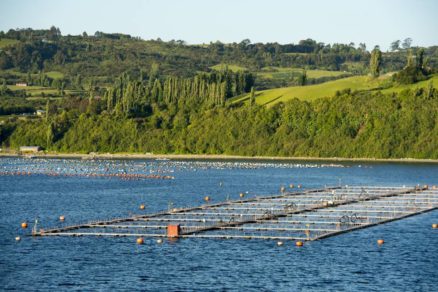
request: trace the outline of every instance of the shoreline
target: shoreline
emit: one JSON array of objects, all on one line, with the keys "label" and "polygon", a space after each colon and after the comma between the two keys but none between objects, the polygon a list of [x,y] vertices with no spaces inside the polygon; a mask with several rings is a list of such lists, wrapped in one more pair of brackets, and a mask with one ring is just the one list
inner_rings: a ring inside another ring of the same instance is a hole
[{"label": "shoreline", "polygon": [[438,159],[427,159],[405,158],[390,158],[386,159],[382,158],[354,158],[332,157],[304,157],[260,156],[249,156],[214,154],[153,154],[119,153],[94,153],[90,154],[72,153],[30,153],[26,154],[10,153],[0,153],[0,157],[24,157],[47,158],[100,159],[150,159],[154,160],[159,159],[194,160],[246,160],[261,161],[265,160],[278,161],[319,161],[342,162],[387,162],[410,163],[423,163],[438,164]]}]

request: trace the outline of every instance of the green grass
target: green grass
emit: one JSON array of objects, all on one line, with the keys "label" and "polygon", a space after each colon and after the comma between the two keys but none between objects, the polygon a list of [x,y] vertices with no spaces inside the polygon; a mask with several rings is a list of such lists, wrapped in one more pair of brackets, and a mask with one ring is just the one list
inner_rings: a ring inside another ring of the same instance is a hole
[{"label": "green grass", "polygon": [[64,74],[58,71],[52,71],[44,73],[50,78],[55,79],[60,79],[64,78]]},{"label": "green grass", "polygon": [[[26,98],[26,100],[33,101],[43,100],[47,100],[47,97],[37,96],[33,96]],[[53,100],[59,100],[63,98],[61,97],[51,97],[48,99]]]},{"label": "green grass", "polygon": [[[296,86],[273,89],[256,92],[256,100],[257,104],[270,106],[280,102],[284,102],[296,98],[310,101],[318,98],[331,97],[337,92],[345,89],[358,90],[375,90],[383,87],[389,80],[390,74],[374,79],[368,76],[357,76],[339,79],[316,85],[302,86]],[[438,73],[428,80],[408,85],[396,85],[382,90],[383,93],[399,92],[406,89],[413,89],[427,86],[430,81],[432,81],[435,87],[438,87]],[[232,100],[233,103],[238,102],[247,102],[249,98],[248,94]]]},{"label": "green grass", "polygon": [[[304,69],[298,68],[293,68],[271,67],[264,67],[261,72],[256,73],[258,76],[267,79],[290,79],[291,76],[295,76],[302,73]],[[306,70],[307,78],[317,79],[323,77],[338,77],[344,75],[351,73],[339,71],[317,70]]]},{"label": "green grass", "polygon": [[215,65],[211,67],[210,68],[217,71],[223,71],[227,65],[228,69],[234,72],[243,71],[247,70],[247,68],[233,64],[227,64],[222,63]]},{"label": "green grass", "polygon": [[291,52],[289,53],[284,53],[285,55],[294,56],[306,56],[311,54],[309,53],[301,53],[295,52]]},{"label": "green grass", "polygon": [[11,85],[7,85],[8,88],[14,91],[19,90],[31,91],[38,90],[42,90],[48,87],[34,86],[26,86],[22,87],[22,86]]},{"label": "green grass", "polygon": [[[39,99],[39,98],[43,98],[42,95],[48,95],[59,96],[59,92],[58,89],[48,87],[34,86],[29,86],[23,87],[12,85],[8,85],[7,87],[12,90],[14,91],[21,90],[25,90],[26,94],[30,95],[30,98]],[[65,94],[78,94],[82,92],[83,91],[73,90],[64,90]]]},{"label": "green grass", "polygon": [[427,80],[421,81],[414,84],[404,85],[398,85],[382,90],[382,92],[386,94],[389,93],[393,93],[393,92],[397,93],[402,91],[408,89],[425,88],[431,82],[432,82],[434,87],[438,89],[438,74],[436,74]]},{"label": "green grass", "polygon": [[19,42],[18,40],[12,39],[6,39],[2,38],[1,40],[0,38],[0,48],[7,47],[5,46],[13,45]]},{"label": "green grass", "polygon": [[[296,86],[272,89],[261,91],[256,93],[256,101],[258,104],[265,105],[269,104],[272,105],[279,102],[284,102],[296,98],[303,100],[311,100],[323,97],[329,97],[334,95],[336,91],[348,88],[355,90],[372,89],[377,87],[377,82],[370,81],[370,78],[365,76],[354,76],[320,84],[305,86]],[[235,101],[236,102],[248,99],[248,94],[240,99]]]}]

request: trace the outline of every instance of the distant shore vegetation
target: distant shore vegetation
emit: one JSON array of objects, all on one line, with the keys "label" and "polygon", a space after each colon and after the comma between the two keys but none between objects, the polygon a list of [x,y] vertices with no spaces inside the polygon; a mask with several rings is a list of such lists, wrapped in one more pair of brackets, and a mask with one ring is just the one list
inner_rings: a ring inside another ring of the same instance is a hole
[{"label": "distant shore vegetation", "polygon": [[378,46],[369,52],[364,44],[340,44],[328,45],[307,39],[297,44],[253,44],[248,40],[232,44],[212,43],[204,45],[188,45],[182,41],[143,40],[126,35],[96,32],[93,36],[62,36],[58,28],[53,27],[48,30],[12,30],[0,33],[0,143],[4,149],[17,149],[24,145],[38,145],[49,151],[86,153],[91,152],[105,153],[110,152],[240,155],[247,156],[282,156],[390,158],[438,158],[438,101],[437,82],[438,47],[420,48],[411,46],[409,40],[392,44],[391,52],[382,52]]}]

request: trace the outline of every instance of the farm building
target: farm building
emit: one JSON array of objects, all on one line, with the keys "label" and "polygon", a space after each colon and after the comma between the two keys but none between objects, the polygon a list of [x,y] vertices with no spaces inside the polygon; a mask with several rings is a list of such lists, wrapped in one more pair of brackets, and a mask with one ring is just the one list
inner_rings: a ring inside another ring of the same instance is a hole
[{"label": "farm building", "polygon": [[16,83],[15,85],[19,87],[27,87],[28,86],[27,83]]},{"label": "farm building", "polygon": [[40,146],[20,146],[20,150],[21,152],[34,153],[38,152],[42,149],[41,148]]},{"label": "farm building", "polygon": [[37,116],[41,116],[45,115],[45,111],[43,110],[37,110],[36,113]]}]

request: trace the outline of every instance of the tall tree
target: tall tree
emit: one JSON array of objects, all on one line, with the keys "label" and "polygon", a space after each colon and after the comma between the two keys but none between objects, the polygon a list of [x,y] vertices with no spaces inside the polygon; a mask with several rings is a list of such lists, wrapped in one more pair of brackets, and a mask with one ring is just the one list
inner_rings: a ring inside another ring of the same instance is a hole
[{"label": "tall tree", "polygon": [[412,38],[406,38],[405,40],[404,38],[402,45],[403,49],[409,49],[411,46],[412,42]]},{"label": "tall tree", "polygon": [[371,53],[370,66],[371,75],[374,77],[378,77],[380,74],[380,69],[382,61],[382,54],[379,47],[380,46],[376,46]]},{"label": "tall tree", "polygon": [[45,115],[46,123],[49,119],[49,115],[50,105],[50,99],[51,98],[47,97],[46,106],[46,117]]},{"label": "tall tree", "polygon": [[251,107],[255,104],[255,91],[254,87],[251,87],[250,99],[250,103],[249,103]]},{"label": "tall tree", "polygon": [[46,135],[46,149],[48,149],[51,145],[53,141],[54,136],[53,123],[49,123],[47,128]]},{"label": "tall tree", "polygon": [[424,56],[425,50],[422,48],[418,51],[417,56],[417,66],[419,70],[421,70],[425,67],[424,64]]},{"label": "tall tree", "polygon": [[395,40],[397,41],[392,42],[390,46],[391,51],[396,51],[400,49],[400,45],[401,41],[399,40]]}]

